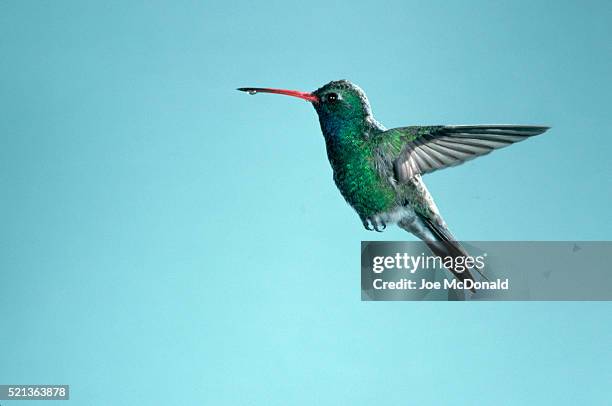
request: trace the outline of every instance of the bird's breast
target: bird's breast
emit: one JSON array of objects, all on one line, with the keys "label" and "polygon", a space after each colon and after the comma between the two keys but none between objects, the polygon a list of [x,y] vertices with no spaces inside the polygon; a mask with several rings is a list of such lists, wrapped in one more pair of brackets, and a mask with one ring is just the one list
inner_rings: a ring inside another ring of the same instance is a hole
[{"label": "bird's breast", "polygon": [[334,174],[334,180],[338,188],[345,199],[362,217],[368,217],[378,213],[386,211],[395,206],[396,194],[391,184],[379,173],[374,158],[373,148],[362,142],[355,141],[340,143],[327,142],[328,157]]}]

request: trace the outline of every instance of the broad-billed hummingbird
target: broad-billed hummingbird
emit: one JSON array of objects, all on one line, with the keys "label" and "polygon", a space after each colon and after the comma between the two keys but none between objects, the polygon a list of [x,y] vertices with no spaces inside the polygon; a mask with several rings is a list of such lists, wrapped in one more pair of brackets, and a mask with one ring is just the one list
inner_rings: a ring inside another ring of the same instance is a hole
[{"label": "broad-billed hummingbird", "polygon": [[[436,256],[457,258],[468,255],[464,249],[453,237],[422,180],[421,175],[459,164],[497,149],[545,132],[550,127],[527,125],[443,125],[401,127],[388,130],[374,119],[369,102],[363,90],[349,81],[341,80],[331,82],[311,93],[292,90],[264,88],[238,88],[251,94],[272,93],[297,97],[311,102],[317,112],[335,182],[343,197],[355,210],[367,230],[383,231],[387,224],[393,223],[423,240]],[[469,271],[459,273],[451,266],[449,270],[460,280],[473,279]]]}]

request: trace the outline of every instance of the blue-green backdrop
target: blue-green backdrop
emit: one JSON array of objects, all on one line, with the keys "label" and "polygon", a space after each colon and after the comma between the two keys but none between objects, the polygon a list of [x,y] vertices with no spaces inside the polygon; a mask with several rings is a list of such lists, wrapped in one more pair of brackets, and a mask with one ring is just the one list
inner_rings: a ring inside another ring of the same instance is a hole
[{"label": "blue-green backdrop", "polygon": [[[359,282],[359,240],[414,238],[393,227],[381,236],[367,232],[334,187],[315,113],[307,102],[270,95],[251,97],[233,90],[240,86],[268,86],[312,90],[333,79],[347,78],[367,90],[376,117],[388,127],[413,124],[524,123],[553,125],[551,132],[462,166],[426,176],[426,182],[457,238],[469,240],[606,240],[612,237],[611,133],[612,3],[608,1],[412,1],[380,2],[346,1],[1,1],[0,10],[0,383],[70,383],[73,405],[354,405],[389,404],[602,405],[610,402],[612,328],[610,303],[360,303]],[[598,283],[582,280],[576,268],[576,283]]]}]

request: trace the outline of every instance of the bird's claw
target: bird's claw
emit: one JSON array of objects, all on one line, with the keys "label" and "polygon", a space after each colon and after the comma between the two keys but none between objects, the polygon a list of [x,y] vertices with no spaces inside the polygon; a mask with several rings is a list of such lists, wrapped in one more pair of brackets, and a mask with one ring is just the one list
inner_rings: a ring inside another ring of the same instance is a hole
[{"label": "bird's claw", "polygon": [[366,218],[363,222],[363,224],[366,229],[366,230],[371,231],[381,232],[386,229],[386,224],[384,221],[377,218]]},{"label": "bird's claw", "polygon": [[381,220],[380,222],[376,222],[374,223],[374,227],[375,231],[380,232],[381,232],[386,229],[386,224],[385,222]]}]

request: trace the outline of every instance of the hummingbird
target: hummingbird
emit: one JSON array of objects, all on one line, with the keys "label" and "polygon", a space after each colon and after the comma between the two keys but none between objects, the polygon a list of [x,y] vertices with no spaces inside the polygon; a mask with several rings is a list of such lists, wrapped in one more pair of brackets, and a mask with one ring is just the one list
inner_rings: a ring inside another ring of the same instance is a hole
[{"label": "hummingbird", "polygon": [[[457,165],[495,150],[543,133],[550,128],[545,126],[496,124],[490,125],[444,125],[410,126],[387,129],[374,118],[370,104],[364,90],[345,79],[328,83],[313,92],[268,88],[245,87],[236,89],[250,94],[269,93],[291,96],[303,99],[312,104],[318,116],[325,142],[328,159],[332,168],[334,182],[347,203],[355,210],[366,229],[381,232],[390,224],[395,224],[424,241],[436,256],[456,258],[469,256],[466,251],[449,230],[423,180],[422,175]],[[456,261],[450,261],[447,269],[461,281],[475,277],[461,266],[461,272],[452,265]]]}]

